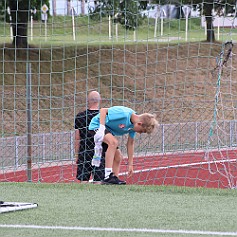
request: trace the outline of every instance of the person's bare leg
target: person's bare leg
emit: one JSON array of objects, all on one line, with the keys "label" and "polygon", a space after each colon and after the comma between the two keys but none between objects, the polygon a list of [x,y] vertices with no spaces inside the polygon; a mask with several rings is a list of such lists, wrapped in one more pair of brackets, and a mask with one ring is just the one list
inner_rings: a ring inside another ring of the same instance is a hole
[{"label": "person's bare leg", "polygon": [[108,146],[107,150],[105,154],[105,179],[113,170],[113,166],[115,154],[117,150],[118,143],[117,139],[111,134],[109,133],[104,136],[104,141]]},{"label": "person's bare leg", "polygon": [[121,162],[123,158],[121,151],[118,149],[117,148],[115,154],[114,158],[113,167],[112,165],[114,175],[118,177],[119,175],[120,168]]}]

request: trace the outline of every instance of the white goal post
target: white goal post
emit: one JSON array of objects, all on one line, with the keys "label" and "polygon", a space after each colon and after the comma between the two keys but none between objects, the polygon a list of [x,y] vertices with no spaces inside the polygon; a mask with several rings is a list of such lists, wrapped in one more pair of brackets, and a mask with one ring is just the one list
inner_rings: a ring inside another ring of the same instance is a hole
[{"label": "white goal post", "polygon": [[3,213],[16,211],[30,209],[35,208],[39,205],[36,203],[32,203],[16,202],[8,202],[0,201],[0,213]]}]

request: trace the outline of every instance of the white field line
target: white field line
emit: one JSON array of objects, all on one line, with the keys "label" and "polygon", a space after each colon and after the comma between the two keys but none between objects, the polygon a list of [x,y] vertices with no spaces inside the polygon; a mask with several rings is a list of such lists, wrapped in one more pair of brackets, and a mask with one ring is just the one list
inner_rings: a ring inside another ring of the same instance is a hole
[{"label": "white field line", "polygon": [[[235,161],[236,163],[237,159],[228,159],[226,160],[218,160],[212,161],[198,162],[182,164],[174,165],[170,165],[158,167],[146,169],[138,170],[134,170],[133,173],[137,173],[153,171],[160,170],[165,170],[171,168],[178,168],[182,167],[181,168],[185,167],[201,165],[214,164],[230,162]],[[120,173],[119,175],[125,175],[129,174],[126,172],[122,172],[124,173]]]},{"label": "white field line", "polygon": [[67,226],[51,226],[31,225],[14,225],[0,224],[0,228],[5,228],[26,229],[39,229],[60,230],[64,230],[85,231],[94,231],[115,232],[127,232],[154,233],[170,233],[176,235],[174,234],[201,235],[205,235],[226,236],[237,236],[237,232],[227,232],[209,231],[189,230],[180,230],[160,229],[149,229],[143,228],[145,229],[135,228],[111,228],[93,227],[89,227],[71,226],[73,227]]}]

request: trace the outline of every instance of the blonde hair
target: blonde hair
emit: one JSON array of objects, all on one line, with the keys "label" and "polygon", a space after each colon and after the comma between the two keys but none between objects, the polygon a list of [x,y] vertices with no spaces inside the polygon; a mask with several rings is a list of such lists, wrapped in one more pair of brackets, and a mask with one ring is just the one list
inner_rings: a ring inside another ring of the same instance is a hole
[{"label": "blonde hair", "polygon": [[140,115],[140,120],[142,123],[142,128],[143,126],[146,130],[146,133],[150,134],[151,133],[154,131],[155,127],[159,126],[158,125],[158,121],[156,120],[156,116],[152,114],[148,113],[145,113]]}]

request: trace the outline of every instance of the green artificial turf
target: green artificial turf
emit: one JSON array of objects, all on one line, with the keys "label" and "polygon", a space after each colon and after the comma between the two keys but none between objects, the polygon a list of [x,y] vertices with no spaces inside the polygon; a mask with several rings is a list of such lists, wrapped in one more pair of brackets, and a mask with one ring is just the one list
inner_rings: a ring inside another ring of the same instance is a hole
[{"label": "green artificial turf", "polygon": [[[52,236],[106,236],[183,236],[203,236],[202,230],[205,236],[213,236],[213,232],[237,232],[237,227],[236,223],[237,217],[237,190],[210,189],[196,188],[172,187],[148,186],[108,186],[88,184],[45,184],[23,183],[0,183],[0,198],[2,201],[15,202],[29,202],[38,203],[38,207],[34,209],[5,213],[0,214],[0,228],[1,236]],[[195,234],[182,232],[169,233],[170,230],[195,231],[199,232]],[[166,230],[168,233],[151,233],[149,230]],[[37,225],[33,228],[25,228],[25,225]],[[140,232],[135,230],[147,229],[149,231]],[[55,229],[58,227],[65,227],[65,229]],[[2,225],[13,225],[6,228]],[[49,225],[53,229],[46,229]],[[77,229],[82,226],[86,229]],[[102,230],[94,228],[107,228]],[[212,234],[208,235],[209,230]]]}]

